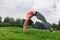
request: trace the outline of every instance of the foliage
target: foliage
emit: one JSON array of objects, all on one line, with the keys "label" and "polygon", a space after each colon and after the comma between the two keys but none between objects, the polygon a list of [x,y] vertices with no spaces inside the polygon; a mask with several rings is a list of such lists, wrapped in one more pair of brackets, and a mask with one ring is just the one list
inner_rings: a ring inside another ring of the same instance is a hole
[{"label": "foliage", "polygon": [[2,17],[0,15],[0,23],[2,23]]},{"label": "foliage", "polygon": [[59,31],[60,29],[60,20],[57,28]]},{"label": "foliage", "polygon": [[45,29],[45,25],[44,24],[37,21],[36,20],[35,27],[36,28],[41,29]]},{"label": "foliage", "polygon": [[[6,17],[3,21],[2,23],[2,17],[0,15],[0,27],[11,26],[16,26],[23,27],[23,25],[25,21],[25,19],[22,19],[18,18],[15,20],[14,18],[10,17]],[[28,26],[31,27],[39,29],[46,29],[44,24],[38,21],[36,21],[35,25],[34,22],[31,20],[29,20]],[[58,25],[54,23],[49,25],[51,25],[51,27],[52,27],[56,30],[60,30],[60,20]]]},{"label": "foliage", "polygon": [[53,27],[56,31],[58,25],[54,23],[50,25],[52,26],[52,29]]}]

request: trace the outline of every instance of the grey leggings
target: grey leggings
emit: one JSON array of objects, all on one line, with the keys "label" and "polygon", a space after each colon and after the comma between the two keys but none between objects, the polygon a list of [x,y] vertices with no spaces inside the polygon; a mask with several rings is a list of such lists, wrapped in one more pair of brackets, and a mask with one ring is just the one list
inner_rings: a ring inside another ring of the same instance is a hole
[{"label": "grey leggings", "polygon": [[41,20],[45,26],[48,30],[52,31],[53,29],[46,20],[43,15],[38,12],[36,12],[35,17],[36,15],[37,19]]}]

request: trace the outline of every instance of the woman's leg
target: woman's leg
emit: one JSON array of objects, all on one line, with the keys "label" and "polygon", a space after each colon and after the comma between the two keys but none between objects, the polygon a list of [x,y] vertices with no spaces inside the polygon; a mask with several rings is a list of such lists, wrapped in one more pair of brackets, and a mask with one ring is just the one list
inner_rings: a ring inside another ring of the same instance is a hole
[{"label": "woman's leg", "polygon": [[37,11],[35,17],[36,15],[37,19],[41,20],[47,29],[49,29],[49,31],[53,31],[53,29],[46,20],[43,15],[38,12]]}]

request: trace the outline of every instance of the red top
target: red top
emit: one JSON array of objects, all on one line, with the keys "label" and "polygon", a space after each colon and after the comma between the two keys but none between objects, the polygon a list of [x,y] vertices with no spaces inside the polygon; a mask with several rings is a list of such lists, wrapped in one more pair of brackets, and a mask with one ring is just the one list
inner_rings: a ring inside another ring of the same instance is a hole
[{"label": "red top", "polygon": [[27,15],[31,15],[34,16],[34,11],[30,11],[30,13],[29,11]]}]

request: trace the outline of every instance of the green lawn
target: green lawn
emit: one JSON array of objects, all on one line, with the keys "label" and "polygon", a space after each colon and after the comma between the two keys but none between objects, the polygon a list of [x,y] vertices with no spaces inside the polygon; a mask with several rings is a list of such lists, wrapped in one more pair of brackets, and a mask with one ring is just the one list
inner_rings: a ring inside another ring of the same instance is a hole
[{"label": "green lawn", "polygon": [[23,32],[23,29],[18,27],[0,27],[0,40],[60,40],[60,31],[50,32],[49,31],[36,29],[30,28],[27,29],[27,32]]}]

